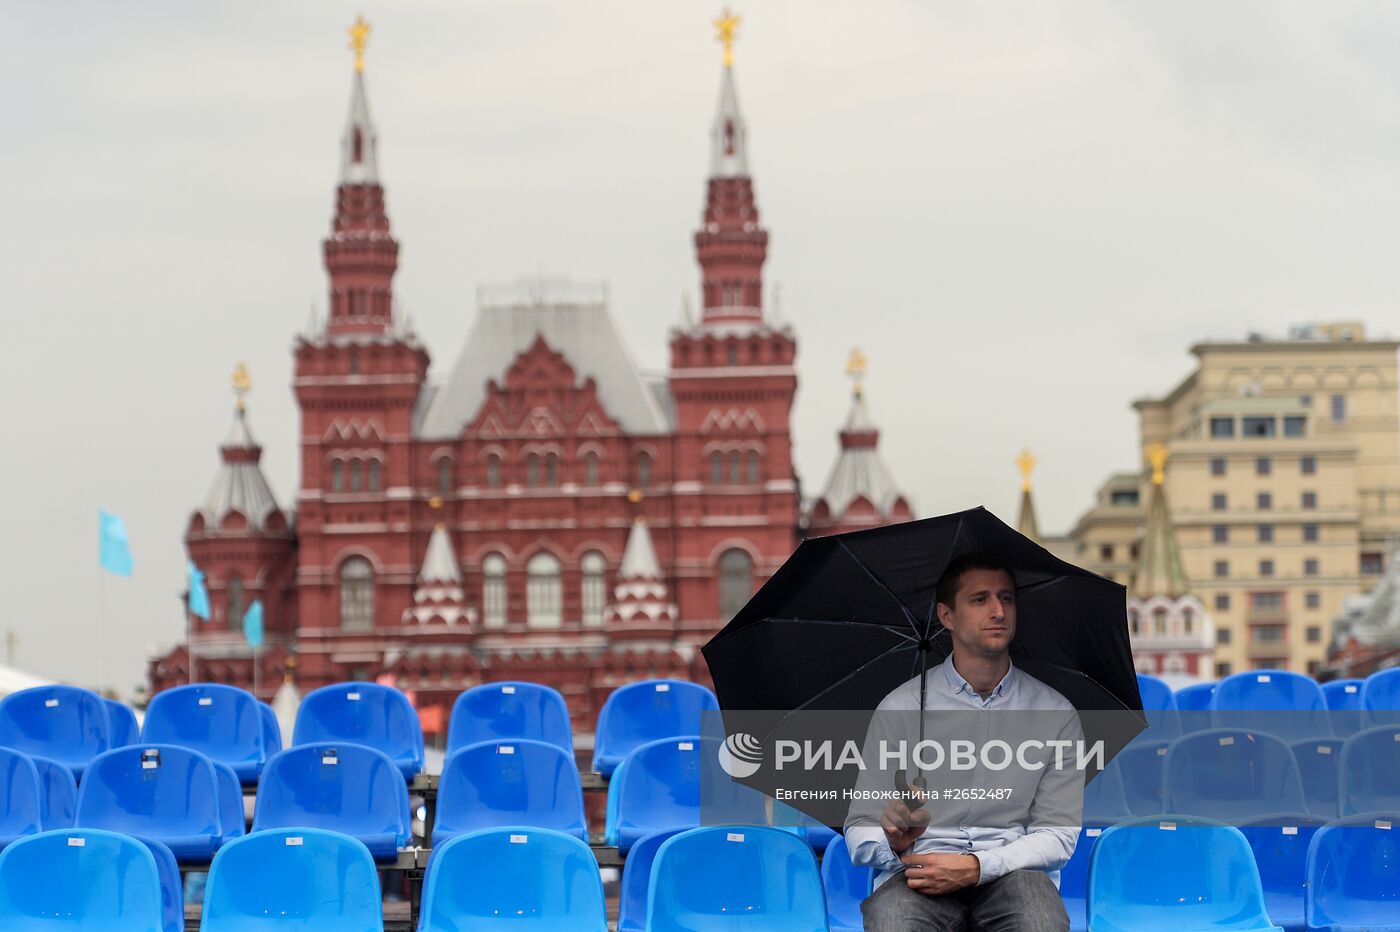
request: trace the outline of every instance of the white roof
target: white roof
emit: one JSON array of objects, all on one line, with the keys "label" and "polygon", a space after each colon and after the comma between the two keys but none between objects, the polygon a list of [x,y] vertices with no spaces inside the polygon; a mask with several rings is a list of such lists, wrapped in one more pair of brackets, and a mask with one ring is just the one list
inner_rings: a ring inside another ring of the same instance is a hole
[{"label": "white roof", "polygon": [[[230,511],[237,511],[246,517],[252,529],[262,528],[269,515],[279,508],[255,455],[230,459],[221,452],[223,462],[201,509],[207,525],[214,526]],[[248,428],[245,413],[240,408],[222,450],[232,449],[254,451],[259,449]]]},{"label": "white roof", "polygon": [[431,535],[423,566],[418,578],[419,583],[461,583],[462,577],[447,529],[444,525],[438,524]]},{"label": "white roof", "polygon": [[[875,446],[848,446],[844,443],[820,499],[825,501],[832,517],[840,517],[857,497],[864,497],[883,515],[888,513],[901,494]],[[852,405],[842,429],[843,433],[870,433],[876,430],[860,393],[853,396]]]},{"label": "white roof", "polygon": [[590,376],[596,381],[598,397],[608,414],[619,421],[625,432],[636,434],[658,434],[670,432],[670,422],[654,391],[641,376],[604,303],[515,304],[481,307],[450,373],[436,391],[415,432],[422,438],[457,438],[467,423],[475,417],[486,397],[486,381],[493,378],[500,382],[512,362],[540,335],[552,350],[562,354],[580,381]]},{"label": "white roof", "polygon": [[639,517],[633,524],[629,534],[618,576],[621,580],[644,579],[662,579],[662,572],[646,522]]},{"label": "white roof", "polygon": [[[377,160],[377,134],[371,119],[368,105],[363,73],[357,71],[353,76],[349,111],[341,145],[340,184],[379,184]],[[355,138],[357,128],[360,136],[359,159],[355,158]]]}]

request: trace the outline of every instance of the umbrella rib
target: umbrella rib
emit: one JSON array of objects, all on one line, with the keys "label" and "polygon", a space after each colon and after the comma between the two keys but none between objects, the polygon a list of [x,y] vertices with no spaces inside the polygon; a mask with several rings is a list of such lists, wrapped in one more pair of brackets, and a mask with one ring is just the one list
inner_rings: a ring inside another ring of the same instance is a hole
[{"label": "umbrella rib", "polygon": [[907,644],[897,644],[887,649],[835,681],[825,688],[791,710],[787,711],[777,724],[779,725],[793,714],[804,709],[823,696],[845,682],[857,676],[871,665],[883,659],[889,655],[903,650],[910,649]]},{"label": "umbrella rib", "polygon": [[[964,527],[964,518],[959,517],[957,525],[954,532],[953,537],[948,549],[949,554],[955,553],[958,542],[962,534]],[[934,599],[930,604],[927,617],[925,620],[925,626],[926,630],[932,628],[938,602],[936,595]],[[942,572],[947,570],[946,562]],[[944,574],[940,571],[940,578]]]},{"label": "umbrella rib", "polygon": [[1108,688],[1091,676],[1081,671],[1048,661],[1032,658],[1033,662],[1062,671],[1069,674],[1077,675],[1097,687],[1120,704],[1125,711],[1140,712],[1127,704]]},{"label": "umbrella rib", "polygon": [[885,583],[872,573],[869,569],[849,548],[841,538],[837,537],[836,541],[852,560],[877,586],[888,594],[899,606],[915,635],[916,639],[921,637],[917,622],[913,612],[904,603]]},{"label": "umbrella rib", "polygon": [[764,619],[766,623],[795,623],[807,625],[825,625],[877,627],[908,641],[917,642],[917,638],[899,629],[876,623],[862,622],[840,619],[809,619],[793,617],[774,617]]}]

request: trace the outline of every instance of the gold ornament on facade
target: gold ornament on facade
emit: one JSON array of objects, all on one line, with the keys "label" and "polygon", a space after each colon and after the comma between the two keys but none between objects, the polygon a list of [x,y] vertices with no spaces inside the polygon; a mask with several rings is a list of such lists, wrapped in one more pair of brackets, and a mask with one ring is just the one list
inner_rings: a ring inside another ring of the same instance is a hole
[{"label": "gold ornament on facade", "polygon": [[1016,459],[1016,463],[1022,475],[1021,488],[1024,493],[1032,490],[1032,474],[1039,461],[1028,448],[1024,448]]},{"label": "gold ornament on facade", "polygon": [[863,389],[863,383],[868,367],[867,358],[858,347],[853,347],[849,353],[845,369],[847,376],[852,379],[854,387],[854,395],[858,398],[862,397]]},{"label": "gold ornament on facade", "polygon": [[251,379],[246,364],[239,362],[235,367],[232,377],[232,386],[237,399],[237,407],[240,412],[246,409],[245,397],[252,387]]},{"label": "gold ornament on facade", "polygon": [[437,495],[434,495],[429,498],[428,503],[429,507],[434,510],[442,508],[443,501],[441,497]]},{"label": "gold ornament on facade", "polygon": [[1152,483],[1159,486],[1163,485],[1165,480],[1165,465],[1168,458],[1168,448],[1159,441],[1154,441],[1145,448],[1145,454],[1152,470]]},{"label": "gold ornament on facade", "polygon": [[364,73],[364,54],[369,35],[372,29],[371,25],[360,15],[347,30],[350,37],[349,48],[355,53],[354,66],[357,73]]},{"label": "gold ornament on facade", "polygon": [[740,18],[725,7],[722,11],[720,17],[712,21],[717,33],[717,40],[723,45],[724,55],[723,60],[725,67],[732,67],[733,61],[733,45],[735,41]]},{"label": "gold ornament on facade", "polygon": [[633,504],[638,504],[642,502],[644,498],[644,495],[642,491],[634,488],[628,492],[627,499]]}]

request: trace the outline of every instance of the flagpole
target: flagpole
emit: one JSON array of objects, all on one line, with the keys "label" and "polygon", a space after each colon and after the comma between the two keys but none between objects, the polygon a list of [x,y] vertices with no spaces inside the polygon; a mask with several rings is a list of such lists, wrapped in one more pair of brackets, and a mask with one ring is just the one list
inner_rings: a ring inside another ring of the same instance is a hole
[{"label": "flagpole", "polygon": [[188,680],[191,685],[195,682],[194,669],[194,647],[192,637],[192,620],[193,612],[189,610],[188,597],[187,595],[186,606],[186,621],[187,666]]},{"label": "flagpole", "polygon": [[98,626],[97,691],[99,695],[103,694],[105,639],[105,620],[106,604],[104,571],[99,566],[98,577],[99,601]]},{"label": "flagpole", "polygon": [[253,694],[256,699],[258,695],[259,677],[259,647],[253,647],[252,651],[253,669],[252,674]]}]

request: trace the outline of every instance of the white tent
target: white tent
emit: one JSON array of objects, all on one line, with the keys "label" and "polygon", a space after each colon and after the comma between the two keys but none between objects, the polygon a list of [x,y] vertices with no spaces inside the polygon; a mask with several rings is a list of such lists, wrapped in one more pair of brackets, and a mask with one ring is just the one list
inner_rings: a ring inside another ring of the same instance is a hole
[{"label": "white tent", "polygon": [[271,704],[280,729],[285,747],[291,745],[296,716],[301,700],[301,694],[289,676],[279,688]]}]

